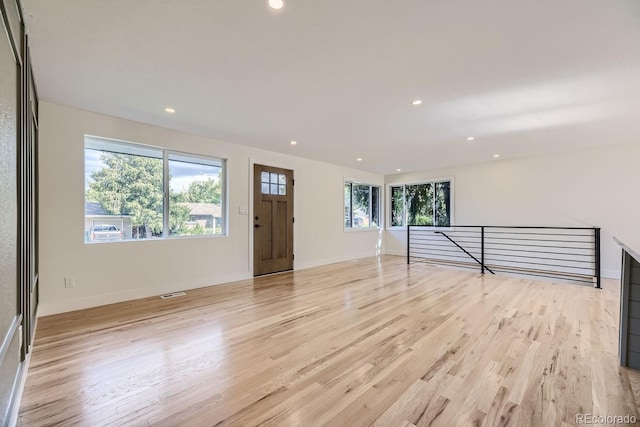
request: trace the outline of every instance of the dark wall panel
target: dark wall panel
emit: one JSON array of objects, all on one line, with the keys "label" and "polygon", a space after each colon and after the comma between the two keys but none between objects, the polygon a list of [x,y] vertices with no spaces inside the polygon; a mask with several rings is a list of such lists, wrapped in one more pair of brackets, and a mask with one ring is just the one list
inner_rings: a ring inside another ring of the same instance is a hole
[{"label": "dark wall panel", "polygon": [[17,110],[18,100],[17,96],[18,80],[17,76],[18,70],[9,41],[3,31],[0,35],[0,97],[0,239],[1,243],[0,248],[0,344],[5,336],[16,314],[18,297],[17,288],[17,211]]},{"label": "dark wall panel", "polygon": [[[21,29],[15,2],[4,0],[0,16],[0,99],[0,274],[0,425],[5,425],[13,402],[16,397],[14,387],[22,367],[21,332],[18,315],[21,298],[18,289],[18,268],[19,264],[18,253],[18,136],[19,66],[17,59]],[[6,19],[13,25],[10,31],[6,29]],[[17,36],[16,42],[12,43],[10,38],[13,34]]]},{"label": "dark wall panel", "polygon": [[632,258],[632,262],[630,272],[630,283],[637,285],[640,285],[640,262]]},{"label": "dark wall panel", "polygon": [[619,353],[621,365],[636,369],[640,369],[640,270],[640,264],[627,249],[623,245],[623,260],[622,271],[621,292],[620,296],[621,300]]},{"label": "dark wall panel", "polygon": [[[640,319],[640,302],[631,300],[629,302],[629,307],[628,316],[634,318],[636,318]],[[628,299],[628,294],[627,297]]]}]

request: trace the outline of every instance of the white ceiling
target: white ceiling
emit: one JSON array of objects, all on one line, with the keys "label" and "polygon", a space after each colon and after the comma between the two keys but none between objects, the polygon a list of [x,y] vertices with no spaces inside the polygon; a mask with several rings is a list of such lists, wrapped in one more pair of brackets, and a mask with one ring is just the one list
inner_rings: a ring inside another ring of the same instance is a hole
[{"label": "white ceiling", "polygon": [[[276,12],[267,7],[266,0],[23,0],[36,79],[43,100],[209,136],[214,138],[386,174],[475,162],[492,161],[495,153],[507,158],[613,143],[640,142],[640,0],[285,0],[285,8]],[[164,113],[166,105],[177,109],[175,116]],[[410,104],[416,97],[424,101],[418,108]],[[293,138],[299,142],[295,148],[288,144]]]}]

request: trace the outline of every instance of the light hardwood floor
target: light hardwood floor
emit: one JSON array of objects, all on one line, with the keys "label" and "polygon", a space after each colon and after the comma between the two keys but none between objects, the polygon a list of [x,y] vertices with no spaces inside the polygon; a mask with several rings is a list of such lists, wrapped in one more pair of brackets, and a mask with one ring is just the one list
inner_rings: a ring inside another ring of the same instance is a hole
[{"label": "light hardwood floor", "polygon": [[574,425],[576,413],[640,416],[634,391],[640,384],[640,374],[617,366],[618,284],[607,280],[604,289],[517,279],[438,268],[418,263],[407,266],[403,258],[387,256],[337,264],[191,291],[184,297],[168,300],[152,298],[40,318],[18,425],[140,426],[281,425],[301,426],[514,425],[555,426]]}]

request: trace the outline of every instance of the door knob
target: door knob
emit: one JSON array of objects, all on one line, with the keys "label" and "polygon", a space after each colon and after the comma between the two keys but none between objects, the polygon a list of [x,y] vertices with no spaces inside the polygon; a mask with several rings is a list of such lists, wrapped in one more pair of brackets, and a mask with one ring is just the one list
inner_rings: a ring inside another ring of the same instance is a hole
[{"label": "door knob", "polygon": [[262,227],[258,224],[255,224],[254,227],[255,228],[257,228]]}]

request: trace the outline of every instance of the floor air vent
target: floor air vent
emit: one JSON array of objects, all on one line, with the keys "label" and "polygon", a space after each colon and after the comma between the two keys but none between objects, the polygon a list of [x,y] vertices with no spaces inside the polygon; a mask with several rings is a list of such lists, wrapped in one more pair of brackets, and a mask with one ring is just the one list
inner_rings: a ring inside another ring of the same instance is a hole
[{"label": "floor air vent", "polygon": [[186,293],[184,292],[173,292],[175,293],[170,293],[161,295],[160,298],[164,299],[168,299],[172,298],[186,295]]}]

